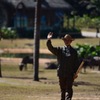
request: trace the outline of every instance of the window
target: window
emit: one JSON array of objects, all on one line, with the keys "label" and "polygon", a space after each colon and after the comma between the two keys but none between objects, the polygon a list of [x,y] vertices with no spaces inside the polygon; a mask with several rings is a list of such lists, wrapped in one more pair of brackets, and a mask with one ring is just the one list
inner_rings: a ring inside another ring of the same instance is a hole
[{"label": "window", "polygon": [[14,27],[19,28],[26,28],[28,24],[28,20],[26,15],[17,14],[14,19]]}]

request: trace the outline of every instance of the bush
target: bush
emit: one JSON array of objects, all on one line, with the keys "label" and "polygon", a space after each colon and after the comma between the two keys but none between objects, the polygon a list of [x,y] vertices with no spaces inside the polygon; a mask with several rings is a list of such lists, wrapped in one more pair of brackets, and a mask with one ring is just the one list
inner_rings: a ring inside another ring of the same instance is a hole
[{"label": "bush", "polygon": [[92,56],[90,57],[96,56],[100,56],[100,46],[94,46],[86,44],[82,45],[78,44],[75,46],[76,51],[77,50],[79,57],[84,58],[89,57]]},{"label": "bush", "polygon": [[6,27],[2,27],[0,30],[0,31],[2,34],[1,33],[1,38],[8,39],[13,39],[17,38],[16,30],[13,29],[9,27],[8,28]]}]

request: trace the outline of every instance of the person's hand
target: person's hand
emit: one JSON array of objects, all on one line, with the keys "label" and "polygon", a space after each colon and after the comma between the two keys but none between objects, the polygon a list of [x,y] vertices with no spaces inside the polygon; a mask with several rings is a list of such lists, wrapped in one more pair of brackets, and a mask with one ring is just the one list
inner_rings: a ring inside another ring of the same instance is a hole
[{"label": "person's hand", "polygon": [[52,31],[51,33],[50,31],[47,36],[47,39],[51,39],[53,35]]}]

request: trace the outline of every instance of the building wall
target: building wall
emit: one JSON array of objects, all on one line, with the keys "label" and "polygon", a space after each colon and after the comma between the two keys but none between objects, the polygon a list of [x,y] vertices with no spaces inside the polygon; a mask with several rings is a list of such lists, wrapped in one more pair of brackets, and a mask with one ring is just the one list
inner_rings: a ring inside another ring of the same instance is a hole
[{"label": "building wall", "polygon": [[[17,29],[18,29],[18,33],[20,34],[24,33],[22,34],[25,34],[25,32],[27,33],[29,30],[29,34],[31,31],[31,34],[33,34],[34,24],[35,8],[29,8],[25,7],[25,6],[22,2],[20,3],[16,6],[17,7],[11,5],[11,4],[8,3],[8,7],[6,2],[6,4],[1,4],[0,10],[2,10],[2,14],[0,16],[1,16],[0,21],[1,25],[2,24],[1,26],[11,27]],[[44,34],[50,31],[58,32],[60,30],[60,26],[62,26],[63,17],[61,16],[63,16],[63,12],[62,10],[46,9],[42,9],[41,12],[41,26],[42,34]],[[28,30],[26,31],[24,30]]]}]

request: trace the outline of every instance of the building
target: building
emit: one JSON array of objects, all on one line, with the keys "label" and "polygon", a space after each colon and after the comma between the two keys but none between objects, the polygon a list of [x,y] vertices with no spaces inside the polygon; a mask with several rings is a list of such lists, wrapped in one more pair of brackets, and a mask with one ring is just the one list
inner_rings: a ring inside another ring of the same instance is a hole
[{"label": "building", "polygon": [[[25,35],[25,37],[32,37],[34,28],[34,22],[35,10],[36,0],[1,0],[0,3],[0,13],[1,11],[0,18],[0,27],[4,26],[9,27],[13,27],[11,28],[17,29],[19,36],[22,37]],[[63,0],[41,0],[41,33],[44,38],[45,37],[47,32],[52,31],[56,33],[60,33],[59,32],[62,27],[63,23],[63,17],[65,13],[69,15],[70,15],[71,10],[72,12],[72,7],[68,3]],[[45,36],[43,36],[44,33]]]}]

